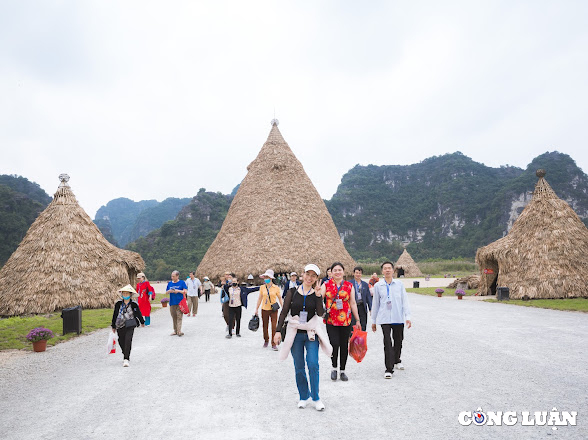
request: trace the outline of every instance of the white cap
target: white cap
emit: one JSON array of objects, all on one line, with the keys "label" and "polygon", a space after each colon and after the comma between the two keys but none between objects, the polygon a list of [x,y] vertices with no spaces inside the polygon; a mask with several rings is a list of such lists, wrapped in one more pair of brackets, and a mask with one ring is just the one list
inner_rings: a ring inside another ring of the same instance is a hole
[{"label": "white cap", "polygon": [[291,274],[290,272],[290,276],[297,276],[297,273],[296,272],[292,272]]},{"label": "white cap", "polygon": [[272,279],[274,279],[274,271],[270,269],[268,269],[264,274],[260,275],[260,278],[266,277],[266,276]]},{"label": "white cap", "polygon": [[305,266],[304,271],[314,271],[318,277],[319,275],[320,277],[320,270],[317,265],[313,264],[309,264]]}]

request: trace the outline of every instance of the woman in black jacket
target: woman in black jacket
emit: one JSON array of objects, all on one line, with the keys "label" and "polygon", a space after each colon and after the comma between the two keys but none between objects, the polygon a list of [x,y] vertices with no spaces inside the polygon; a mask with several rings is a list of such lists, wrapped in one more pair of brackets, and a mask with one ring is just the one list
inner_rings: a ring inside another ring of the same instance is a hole
[{"label": "woman in black jacket", "polygon": [[130,355],[133,335],[135,327],[139,326],[144,327],[145,322],[138,305],[135,301],[131,301],[131,295],[138,295],[130,284],[118,290],[122,297],[115,305],[111,325],[113,333],[118,331],[118,336],[119,344],[122,350],[124,359],[123,362],[123,367],[129,367]]}]

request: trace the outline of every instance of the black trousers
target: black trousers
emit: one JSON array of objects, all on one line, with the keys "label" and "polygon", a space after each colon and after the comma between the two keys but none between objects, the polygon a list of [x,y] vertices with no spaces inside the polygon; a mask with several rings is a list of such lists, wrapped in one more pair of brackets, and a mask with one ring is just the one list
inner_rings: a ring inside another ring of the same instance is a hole
[{"label": "black trousers", "polygon": [[117,330],[119,340],[119,344],[122,350],[124,359],[126,360],[130,360],[130,356],[132,343],[132,339],[134,334],[134,327],[124,327]]},{"label": "black trousers", "polygon": [[326,327],[330,342],[333,348],[332,359],[332,367],[337,369],[338,359],[340,356],[340,370],[345,370],[348,354],[349,342],[352,326],[335,326],[327,323]]},{"label": "black trousers", "polygon": [[[366,331],[367,326],[367,322],[368,316],[365,308],[363,303],[358,303],[357,305],[362,331]],[[352,316],[351,327],[355,326],[356,322],[355,317]]]},{"label": "black trousers", "polygon": [[393,372],[394,366],[396,364],[401,363],[401,355],[403,336],[404,328],[404,324],[381,324],[384,342],[385,362],[386,371]]},{"label": "black trousers", "polygon": [[205,290],[205,300],[207,303],[210,299],[210,294],[211,294],[210,290]]},{"label": "black trousers", "polygon": [[235,319],[236,321],[235,333],[238,335],[240,334],[240,325],[242,312],[242,308],[243,307],[240,306],[236,307],[229,307],[229,335],[232,335],[232,329],[235,324]]}]

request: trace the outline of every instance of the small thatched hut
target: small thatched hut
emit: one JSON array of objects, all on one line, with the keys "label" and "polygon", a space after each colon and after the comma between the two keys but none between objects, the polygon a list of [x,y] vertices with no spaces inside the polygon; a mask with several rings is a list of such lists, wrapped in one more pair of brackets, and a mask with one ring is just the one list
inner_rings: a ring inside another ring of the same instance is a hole
[{"label": "small thatched hut", "polygon": [[119,249],[108,242],[87,214],[79,205],[67,182],[70,178],[66,175],[60,175],[61,182],[51,203],[37,218],[18,247],[0,271],[0,316],[10,316],[35,313],[48,313],[68,307],[80,305],[84,308],[112,307],[118,295],[117,289],[136,280],[136,274],[144,269],[144,262],[139,254]]},{"label": "small thatched hut", "polygon": [[507,236],[477,250],[476,261],[481,271],[480,287],[478,293],[482,295],[494,294],[497,287],[508,287],[511,299],[520,299],[588,297],[588,229],[569,205],[558,197],[544,178],[545,170],[537,170],[538,179],[532,198],[513,225]]},{"label": "small thatched hut", "polygon": [[452,289],[456,289],[460,285],[466,284],[468,290],[478,289],[480,281],[480,274],[470,275],[465,277],[459,278],[455,280],[446,287]]},{"label": "small thatched hut", "polygon": [[424,276],[415,262],[406,249],[405,248],[403,252],[395,264],[394,271],[394,276],[397,278],[401,276],[409,278],[424,277]]},{"label": "small thatched hut", "polygon": [[348,274],[352,273],[354,261],[346,250],[325,204],[298,160],[280,133],[277,120],[273,120],[269,136],[256,158],[247,168],[248,172],[237,191],[220,231],[203,258],[197,270],[198,277],[208,276],[216,281],[226,271],[233,271],[243,281],[250,273],[256,276],[272,268],[276,273],[296,271],[300,273],[308,262],[316,264],[324,271],[327,266],[337,261],[343,263]]}]

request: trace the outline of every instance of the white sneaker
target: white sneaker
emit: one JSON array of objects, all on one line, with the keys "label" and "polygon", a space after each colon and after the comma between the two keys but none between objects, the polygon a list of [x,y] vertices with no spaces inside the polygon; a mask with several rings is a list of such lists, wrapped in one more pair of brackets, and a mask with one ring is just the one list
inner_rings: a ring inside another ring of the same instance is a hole
[{"label": "white sneaker", "polygon": [[298,408],[302,409],[306,408],[307,405],[310,399],[306,399],[308,400],[300,400],[298,403]]},{"label": "white sneaker", "polygon": [[129,360],[126,360],[126,358],[123,362],[123,367],[127,367],[131,366],[129,364]]},{"label": "white sneaker", "polygon": [[325,405],[323,404],[321,400],[319,400],[315,402],[315,407],[317,411],[323,411],[325,409]]},{"label": "white sneaker", "polygon": [[403,370],[405,369],[402,363],[399,363],[395,365],[395,368],[398,370]]},{"label": "white sneaker", "polygon": [[392,373],[387,371],[386,371],[384,376],[386,380],[387,379],[391,379],[392,377]]}]

